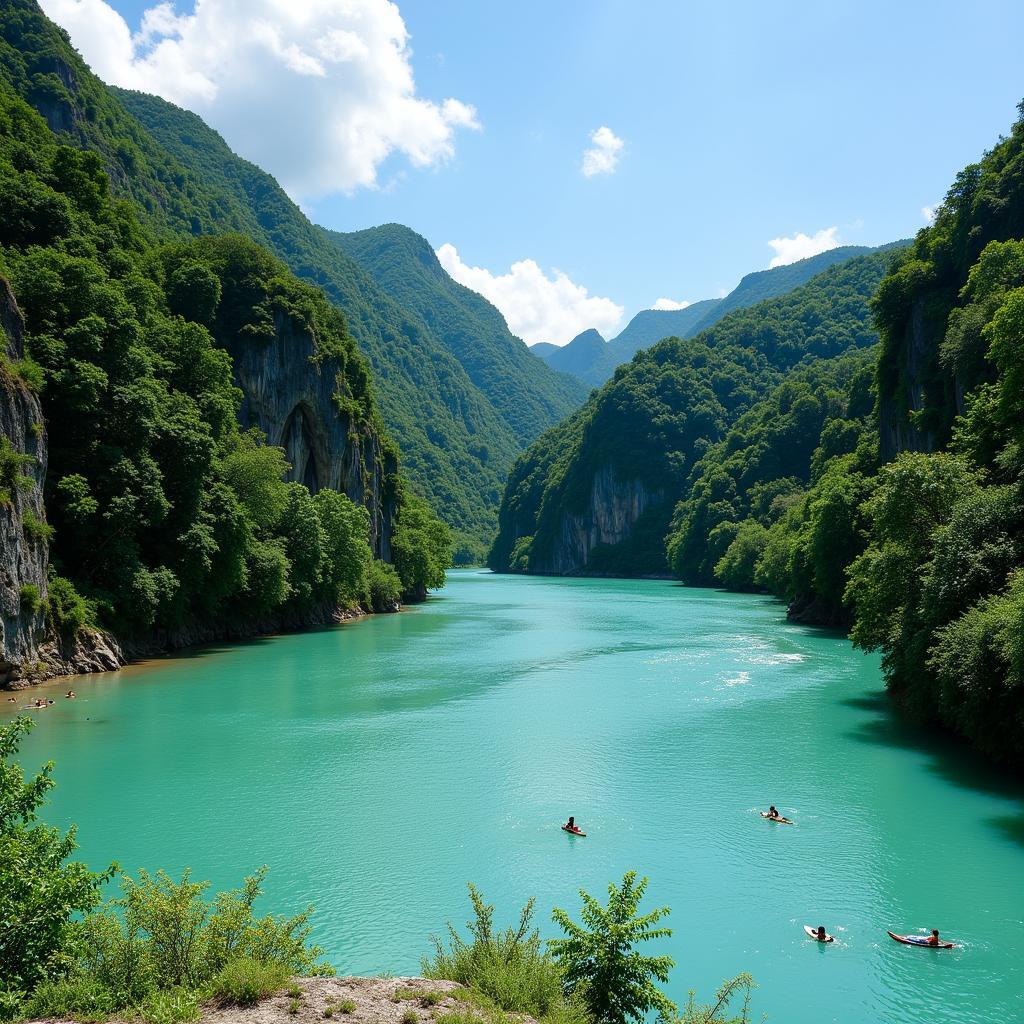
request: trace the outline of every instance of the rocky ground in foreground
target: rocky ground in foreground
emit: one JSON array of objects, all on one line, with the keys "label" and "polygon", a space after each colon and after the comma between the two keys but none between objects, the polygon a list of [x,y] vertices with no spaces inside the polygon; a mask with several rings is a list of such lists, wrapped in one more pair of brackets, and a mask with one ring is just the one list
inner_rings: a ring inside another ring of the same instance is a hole
[{"label": "rocky ground in foreground", "polygon": [[[250,1007],[232,1006],[223,1007],[203,1006],[199,1024],[322,1024],[327,1020],[365,1024],[432,1024],[448,1014],[457,1014],[465,1024],[471,1024],[470,1018],[477,1018],[482,1023],[489,1018],[485,1012],[474,1007],[468,1000],[469,990],[453,982],[410,977],[383,978],[338,977],[334,978],[297,978],[280,992]],[[509,1015],[523,1024],[538,1024],[529,1016]],[[30,1024],[51,1024],[39,1021]]]}]

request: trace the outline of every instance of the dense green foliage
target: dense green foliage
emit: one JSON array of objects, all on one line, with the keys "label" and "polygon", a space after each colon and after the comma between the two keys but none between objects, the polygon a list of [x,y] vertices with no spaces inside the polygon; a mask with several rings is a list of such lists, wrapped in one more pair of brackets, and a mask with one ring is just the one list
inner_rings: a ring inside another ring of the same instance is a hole
[{"label": "dense green foliage", "polygon": [[298,277],[317,283],[344,313],[349,330],[372,365],[384,419],[401,447],[405,471],[413,488],[428,499],[454,531],[457,557],[463,562],[480,560],[493,534],[496,510],[507,469],[523,445],[578,406],[585,390],[571,380],[538,365],[521,342],[510,335],[500,315],[486,300],[455,283],[442,271],[424,238],[396,224],[344,236],[313,225],[269,175],[233,154],[220,137],[195,116],[153,96],[117,90],[116,95],[153,137],[210,189],[241,209],[245,232],[275,253]]},{"label": "dense green foliage", "polygon": [[[335,375],[338,409],[355,435],[383,436],[367,369],[338,311],[315,289],[297,280],[269,253],[241,235],[158,244],[139,223],[129,204],[113,199],[98,155],[59,145],[39,115],[0,83],[0,180],[10,200],[0,208],[0,271],[10,278],[26,319],[26,349],[40,370],[41,398],[49,426],[49,468],[45,495],[50,524],[56,530],[52,560],[63,582],[55,582],[49,617],[58,632],[71,633],[89,617],[125,635],[199,621],[258,621],[270,612],[298,621],[320,606],[369,604],[370,553],[368,512],[344,495],[323,491],[313,496],[299,483],[287,483],[284,456],[252,431],[240,433],[236,418],[241,395],[233,383],[228,344],[273,338],[278,317],[316,339],[314,361]],[[421,504],[409,504],[401,584],[411,596],[441,584],[448,559],[446,535]],[[397,478],[385,480],[402,522],[404,498]],[[427,552],[413,550],[424,537],[432,539]]]},{"label": "dense green foliage", "polygon": [[[454,530],[461,560],[480,559],[491,538],[504,476],[521,445],[574,409],[584,392],[576,383],[535,364],[524,345],[510,335],[492,306],[446,279],[428,273],[410,296],[422,299],[422,308],[405,308],[325,230],[311,224],[270,175],[236,156],[198,117],[154,97],[107,87],[88,71],[63,32],[44,17],[33,0],[14,0],[0,9],[0,79],[41,112],[62,140],[98,155],[116,195],[130,199],[142,223],[162,238],[240,232],[269,249],[297,276],[322,288],[344,314],[348,329],[373,369],[383,417],[402,450],[404,467],[413,489],[428,499]],[[389,256],[384,249],[377,270],[408,276],[410,248],[399,241]]]},{"label": "dense green foliage", "polygon": [[0,727],[0,965],[0,1018],[3,1012],[3,989],[27,991],[60,965],[61,955],[72,937],[71,915],[89,913],[99,904],[101,886],[111,875],[89,872],[83,864],[67,861],[76,848],[74,828],[63,834],[57,829],[37,822],[37,813],[53,784],[53,763],[46,764],[31,780],[24,779],[21,768],[13,761],[22,737],[34,724],[25,717]]},{"label": "dense green foliage", "polygon": [[[553,917],[569,934],[569,938],[550,940],[544,951],[536,929],[531,929],[534,900],[525,905],[516,925],[499,932],[493,925],[494,907],[487,904],[473,885],[469,887],[474,916],[468,924],[469,942],[449,923],[447,943],[434,937],[435,955],[422,961],[425,977],[453,980],[470,988],[470,999],[478,1012],[458,1020],[458,1024],[471,1024],[482,1019],[490,1024],[507,1024],[507,1013],[525,1013],[547,1024],[580,1024],[643,1019],[645,1011],[656,1011],[662,1024],[748,1024],[752,979],[744,973],[724,983],[710,1004],[698,1004],[692,991],[681,1015],[653,982],[664,981],[673,961],[668,957],[647,957],[633,947],[638,943],[670,933],[651,926],[668,911],[666,907],[643,916],[637,912],[647,882],[628,872],[621,886],[610,885],[608,908],[581,891],[585,929],[571,921],[564,911],[554,910]],[[732,1001],[739,996],[743,1002],[739,1016],[727,1015]]]},{"label": "dense green foliage", "polygon": [[666,983],[674,962],[670,956],[648,956],[636,949],[637,944],[670,936],[671,929],[654,926],[670,912],[666,906],[643,914],[637,913],[648,882],[647,877],[637,880],[636,872],[626,872],[621,885],[609,884],[607,907],[581,889],[583,925],[573,921],[565,911],[557,908],[553,912],[554,920],[566,934],[565,938],[550,940],[549,947],[557,963],[561,966],[568,991],[574,993],[578,991],[595,1021],[601,1024],[622,1024],[640,1020],[653,1011],[662,1019],[673,1019],[678,1009],[654,983]]},{"label": "dense green foliage", "polygon": [[204,898],[209,883],[194,883],[187,870],[177,882],[163,872],[119,878],[123,895],[100,906],[100,887],[116,873],[116,865],[101,876],[68,859],[75,849],[74,829],[65,835],[34,820],[52,782],[52,763],[28,781],[14,760],[21,737],[33,724],[23,717],[0,729],[0,995],[0,1019],[18,1016],[88,1020],[138,1016],[152,1024],[195,1019],[202,998],[248,1003],[280,986],[292,974],[332,973],[320,963],[321,949],[309,944],[311,908],[294,917],[256,916],[253,909],[267,870],[262,868],[237,890],[217,894],[211,902]]},{"label": "dense green foliage", "polygon": [[[525,445],[582,403],[587,390],[571,377],[549,372],[532,357],[528,348],[510,333],[502,314],[482,296],[454,281],[442,268],[428,241],[408,228],[397,224],[389,224],[352,233],[331,232],[329,237],[358,262],[408,313],[415,314],[423,324],[458,360],[475,386],[483,393],[509,427],[520,445]],[[481,461],[490,462],[490,453],[483,453]]]},{"label": "dense green foliage", "polygon": [[635,315],[619,335],[604,344],[594,344],[596,332],[585,332],[561,349],[553,346],[534,349],[535,353],[552,367],[571,373],[591,386],[600,386],[612,376],[616,368],[632,359],[637,352],[667,337],[690,338],[712,327],[727,314],[785,294],[799,287],[829,267],[872,252],[880,252],[906,243],[892,243],[875,249],[856,246],[839,247],[793,263],[746,275],[732,292],[723,298],[697,302],[679,310],[645,310]]},{"label": "dense green foliage", "polygon": [[[770,394],[739,419],[721,442],[713,446],[694,467],[683,500],[677,505],[667,540],[669,561],[675,574],[689,584],[708,585],[718,581],[735,590],[755,589],[764,582],[755,574],[776,523],[790,524],[803,507],[808,486],[820,483],[833,458],[852,455],[872,432],[874,349],[831,360],[822,360],[793,372]],[[817,594],[829,605],[828,619],[840,618],[842,611],[844,553],[835,521],[826,523],[820,543],[811,542],[801,554],[809,563],[802,569],[818,580]],[[871,459],[870,441],[863,457]],[[796,579],[801,573],[794,570],[789,575]],[[848,472],[850,459],[842,462]]]},{"label": "dense green foliage", "polygon": [[545,1022],[586,1021],[586,1015],[578,1004],[568,1000],[563,993],[561,972],[551,956],[543,950],[538,931],[531,927],[534,909],[533,899],[524,907],[516,925],[499,932],[494,926],[494,907],[488,904],[471,883],[469,889],[474,917],[467,925],[470,941],[465,940],[454,926],[448,925],[448,946],[438,937],[434,937],[434,956],[423,961],[422,971],[425,977],[455,981],[478,991],[502,1010],[514,1013],[525,1013]]},{"label": "dense green foliage", "polygon": [[666,571],[664,541],[675,502],[684,495],[693,465],[724,437],[729,428],[795,367],[841,356],[875,342],[868,303],[889,262],[889,253],[880,251],[835,265],[787,295],[730,314],[712,328],[691,339],[667,339],[634,357],[574,416],[540,438],[514,466],[500,512],[500,531],[489,560],[493,568],[542,571],[558,569],[558,548],[568,516],[586,516],[596,475],[602,471],[621,481],[640,481],[653,500],[624,543],[596,548],[582,571],[639,574]]}]

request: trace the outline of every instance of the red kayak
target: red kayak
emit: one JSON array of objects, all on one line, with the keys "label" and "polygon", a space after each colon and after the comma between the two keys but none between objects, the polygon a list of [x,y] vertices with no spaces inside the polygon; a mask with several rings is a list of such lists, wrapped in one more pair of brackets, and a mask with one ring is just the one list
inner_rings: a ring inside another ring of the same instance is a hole
[{"label": "red kayak", "polygon": [[562,825],[561,829],[572,835],[582,837],[586,837],[586,833],[581,830],[577,828],[570,828],[566,825]]},{"label": "red kayak", "polygon": [[955,948],[955,943],[941,941],[937,943],[931,943],[926,936],[914,935],[901,935],[888,931],[887,933],[891,938],[900,943],[919,947],[948,949]]}]

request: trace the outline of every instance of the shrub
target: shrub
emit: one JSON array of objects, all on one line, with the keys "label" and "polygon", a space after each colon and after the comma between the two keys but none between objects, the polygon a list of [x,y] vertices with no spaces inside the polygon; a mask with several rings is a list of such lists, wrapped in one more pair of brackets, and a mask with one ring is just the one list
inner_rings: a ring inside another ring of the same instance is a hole
[{"label": "shrub", "polygon": [[34,478],[24,472],[27,467],[35,464],[35,457],[17,451],[8,437],[0,435],[0,504],[10,504],[16,492],[30,490],[35,484]]},{"label": "shrub", "polygon": [[119,994],[107,988],[97,979],[84,974],[75,974],[69,977],[53,980],[45,980],[36,987],[30,999],[24,1004],[23,1013],[30,1019],[72,1019],[85,1022],[102,1021],[123,1008],[123,1001]]},{"label": "shrub", "polygon": [[81,629],[93,621],[93,613],[89,604],[77,591],[71,581],[59,576],[52,576],[49,581],[46,614],[48,626],[54,632],[66,640],[72,640]]},{"label": "shrub", "polygon": [[375,612],[382,612],[394,610],[400,602],[402,593],[402,584],[397,572],[393,567],[379,560],[375,560],[369,565],[368,576],[368,596],[370,608]]},{"label": "shrub", "polygon": [[0,889],[3,921],[0,930],[0,959],[5,987],[29,990],[52,973],[73,934],[72,917],[93,910],[100,900],[100,886],[114,874],[114,866],[102,873],[92,872],[82,863],[67,860],[76,848],[74,827],[63,835],[58,829],[36,822],[37,812],[45,800],[45,795],[53,786],[52,763],[46,763],[34,777],[26,781],[19,765],[13,762],[22,738],[35,724],[23,716],[0,728]]},{"label": "shrub", "polygon": [[39,609],[42,602],[39,590],[34,584],[24,584],[20,587],[19,596],[21,609],[29,615],[34,615]]},{"label": "shrub", "polygon": [[643,955],[634,948],[636,943],[671,936],[671,929],[653,927],[670,909],[663,907],[639,916],[637,912],[647,884],[646,877],[637,882],[635,871],[625,873],[621,886],[609,885],[607,907],[581,889],[583,926],[573,922],[565,911],[555,908],[552,918],[569,937],[549,941],[549,947],[564,972],[564,982],[569,993],[579,992],[595,1020],[603,1024],[623,1024],[630,1020],[640,1020],[652,1010],[662,1017],[676,1016],[677,1008],[654,984],[655,980],[665,983],[674,961],[668,956],[651,957]]},{"label": "shrub", "polygon": [[538,932],[530,927],[534,909],[533,899],[521,911],[517,925],[502,932],[495,931],[493,923],[494,907],[487,904],[474,885],[468,886],[475,919],[467,923],[471,941],[467,942],[452,925],[448,925],[449,949],[438,937],[433,939],[434,957],[423,961],[422,969],[425,977],[458,982],[484,994],[503,1010],[530,1014],[539,1018],[561,1013],[564,1008],[563,986],[559,969],[552,959],[542,951]]},{"label": "shrub", "polygon": [[22,518],[22,528],[27,538],[34,543],[48,542],[53,539],[55,531],[52,526],[36,516],[31,509],[25,509]]},{"label": "shrub", "polygon": [[199,994],[195,991],[183,988],[154,992],[139,1008],[139,1015],[146,1024],[178,1024],[197,1020],[200,1016],[199,1005]]},{"label": "shrub", "polygon": [[350,999],[342,999],[337,1003],[336,1007],[341,1013],[350,1014],[354,1012],[356,1008],[356,1003]]},{"label": "shrub", "polygon": [[404,1011],[401,1018],[402,1024],[417,1024],[419,1018],[415,1010],[410,1008]]},{"label": "shrub", "polygon": [[210,998],[222,1005],[233,1004],[243,1006],[250,1006],[282,989],[290,976],[289,968],[278,962],[257,960],[251,957],[239,957],[226,964],[209,984],[207,991]]}]

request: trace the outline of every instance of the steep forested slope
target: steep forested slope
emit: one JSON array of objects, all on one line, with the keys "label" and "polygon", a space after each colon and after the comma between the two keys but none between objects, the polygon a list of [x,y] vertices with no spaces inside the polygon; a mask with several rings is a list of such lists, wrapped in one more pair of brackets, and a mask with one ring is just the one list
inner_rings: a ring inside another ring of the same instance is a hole
[{"label": "steep forested slope", "polygon": [[[4,357],[4,379],[40,396],[43,418],[12,434],[5,413],[0,504],[11,505],[25,481],[38,483],[45,465],[45,520],[37,508],[20,508],[21,530],[57,575],[21,577],[21,602],[44,615],[59,659],[73,652],[82,626],[99,624],[134,642],[180,630],[202,636],[288,622],[322,621],[340,605],[393,603],[399,579],[373,555],[393,561],[410,596],[438,583],[446,557],[443,527],[401,488],[394,447],[383,432],[367,367],[339,313],[319,291],[293,277],[273,255],[241,235],[162,243],[136,217],[134,204],[113,199],[99,155],[59,144],[40,116],[0,80],[0,279],[10,279],[19,308],[7,297],[4,332],[25,358]],[[287,392],[278,374],[254,384],[239,368],[250,355],[256,373],[270,350],[279,375],[296,362],[302,382],[303,422],[265,423],[261,392]],[[264,428],[282,426],[291,449],[313,461],[317,453],[303,445],[327,444],[323,478],[315,465],[288,466],[279,447],[266,446]],[[28,451],[23,433],[35,433],[35,451]]]},{"label": "steep forested slope", "polygon": [[[873,363],[875,408],[867,417],[864,371],[859,370],[846,380],[821,378],[812,392],[789,381],[750,412],[697,466],[674,518],[669,547],[674,569],[686,580],[767,589],[787,599],[793,617],[847,625],[856,644],[881,651],[887,684],[902,706],[924,721],[958,732],[1001,762],[1024,768],[1024,465],[1020,456],[1024,425],[1024,116],[1005,140],[958,176],[933,224],[896,257],[873,302],[881,338]],[[812,418],[805,431],[789,432],[798,413]],[[816,446],[808,461],[801,434]],[[814,408],[831,411],[824,424]]]},{"label": "steep forested slope", "polygon": [[520,443],[526,444],[581,404],[587,391],[575,378],[552,372],[538,364],[523,341],[512,335],[499,311],[480,295],[454,281],[441,266],[427,240],[403,225],[390,224],[351,233],[328,232],[330,238],[369,272],[377,283],[408,312],[418,317],[424,325],[458,360],[474,383],[509,426]]},{"label": "steep forested slope", "polygon": [[[44,115],[52,129],[68,142],[98,154],[116,193],[132,200],[145,224],[163,237],[239,231],[269,248],[297,275],[323,288],[344,313],[349,331],[373,367],[383,417],[402,448],[404,464],[414,488],[429,499],[455,529],[463,558],[479,557],[492,536],[502,483],[510,463],[524,442],[575,408],[584,390],[556,374],[537,367],[524,346],[520,358],[509,354],[511,335],[480,349],[498,361],[489,369],[477,352],[470,373],[457,356],[471,349],[464,338],[443,338],[429,327],[420,312],[405,308],[322,229],[310,223],[270,176],[235,155],[198,117],[156,98],[107,88],[87,70],[63,33],[43,16],[33,0],[12,0],[0,10],[0,76]],[[474,309],[486,333],[491,331],[495,311],[480,298]],[[472,378],[473,374],[492,385],[502,411]]]},{"label": "steep forested slope", "polygon": [[572,373],[590,386],[599,386],[611,377],[616,367],[629,361],[637,352],[667,337],[690,338],[710,328],[729,313],[790,292],[828,268],[859,256],[903,246],[907,242],[895,242],[875,248],[845,245],[787,265],[745,275],[735,289],[722,299],[706,300],[694,303],[681,310],[645,310],[635,315],[622,332],[603,346],[583,345],[570,357],[562,350],[545,348],[535,352],[551,366]]},{"label": "steep forested slope", "polygon": [[539,572],[606,572],[636,574],[666,572],[664,541],[674,503],[683,495],[691,467],[724,435],[729,426],[799,363],[836,357],[876,342],[867,304],[890,260],[889,253],[877,252],[833,266],[785,296],[730,314],[710,329],[691,339],[668,339],[639,354],[592,397],[581,411],[540,439],[515,463],[502,505],[499,534],[489,558],[492,567]]}]

